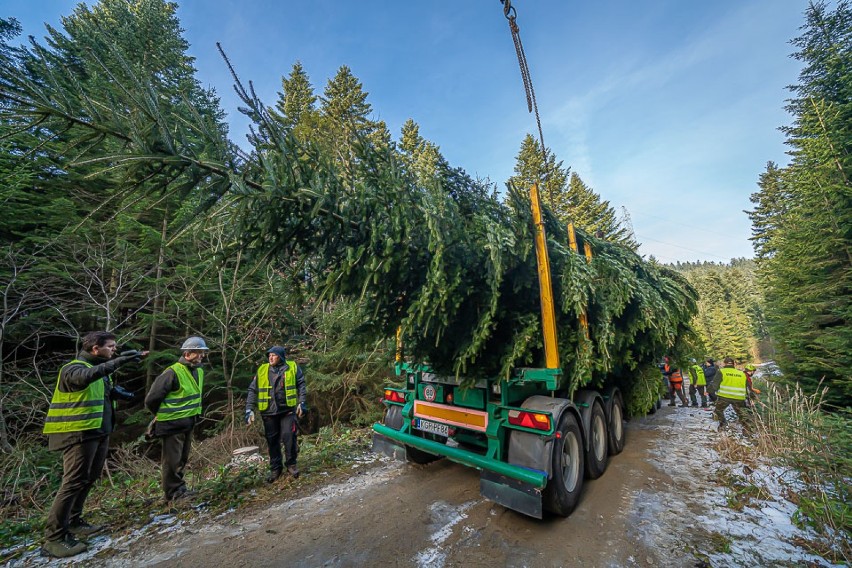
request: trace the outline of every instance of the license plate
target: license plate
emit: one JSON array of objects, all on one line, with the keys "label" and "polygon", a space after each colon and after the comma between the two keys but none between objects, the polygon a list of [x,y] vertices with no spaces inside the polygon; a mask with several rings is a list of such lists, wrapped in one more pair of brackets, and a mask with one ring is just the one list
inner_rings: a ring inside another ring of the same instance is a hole
[{"label": "license plate", "polygon": [[445,437],[449,437],[449,428],[447,425],[420,419],[416,419],[415,428],[422,431],[439,435]]}]

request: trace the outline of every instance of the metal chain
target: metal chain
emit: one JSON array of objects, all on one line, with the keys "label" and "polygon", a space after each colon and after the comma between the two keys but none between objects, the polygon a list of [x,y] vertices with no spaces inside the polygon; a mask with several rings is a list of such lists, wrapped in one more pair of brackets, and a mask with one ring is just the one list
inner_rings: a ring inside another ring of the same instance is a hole
[{"label": "metal chain", "polygon": [[[538,130],[543,160],[543,176],[547,177],[547,155],[544,142],[542,128],[534,90],[528,64],[520,37],[519,28],[516,21],[517,15],[515,8],[511,4],[511,0],[499,0],[503,5],[503,9],[504,15],[508,21],[510,30],[518,59],[527,101],[528,112],[534,112],[535,117]],[[548,187],[549,193],[549,199],[552,207],[554,201],[552,188]],[[545,178],[542,182],[547,185]]]}]

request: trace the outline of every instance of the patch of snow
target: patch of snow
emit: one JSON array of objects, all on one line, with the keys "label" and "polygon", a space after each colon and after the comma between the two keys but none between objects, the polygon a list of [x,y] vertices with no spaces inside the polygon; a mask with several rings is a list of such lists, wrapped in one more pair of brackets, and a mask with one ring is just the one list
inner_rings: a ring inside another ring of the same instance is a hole
[{"label": "patch of snow", "polygon": [[456,525],[467,518],[467,511],[478,501],[470,501],[455,507],[443,501],[437,501],[430,506],[430,537],[431,545],[426,549],[417,553],[414,559],[420,568],[442,568],[446,560],[447,554],[444,544],[452,534]]},{"label": "patch of snow", "polygon": [[[791,519],[797,507],[785,499],[785,494],[802,486],[797,473],[755,459],[748,463],[724,462],[712,446],[721,436],[727,436],[744,448],[752,447],[751,440],[740,433],[735,420],[733,429],[718,434],[711,412],[695,408],[677,407],[642,420],[659,423],[661,431],[669,432],[649,451],[652,464],[673,478],[667,487],[652,487],[633,496],[636,502],[633,524],[636,538],[661,553],[656,563],[661,566],[682,566],[685,556],[693,552],[695,556],[705,557],[712,567],[767,566],[839,566],[792,544],[796,539],[811,540],[816,536],[811,530],[797,528]],[[730,507],[728,500],[732,493],[721,481],[722,474],[732,475],[761,490],[760,498],[753,498],[739,511]],[[721,540],[717,543],[704,532],[721,535]]]}]

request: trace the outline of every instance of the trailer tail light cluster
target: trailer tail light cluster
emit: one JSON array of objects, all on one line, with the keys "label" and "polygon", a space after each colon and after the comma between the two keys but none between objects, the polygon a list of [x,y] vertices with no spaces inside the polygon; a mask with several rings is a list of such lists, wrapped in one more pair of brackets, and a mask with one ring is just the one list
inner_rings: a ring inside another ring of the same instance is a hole
[{"label": "trailer tail light cluster", "polygon": [[405,403],[405,397],[404,393],[394,390],[386,389],[384,392],[384,400],[391,402],[398,403]]},{"label": "trailer tail light cluster", "polygon": [[526,428],[547,431],[551,430],[551,418],[549,414],[538,413],[518,410],[510,410],[508,413],[508,420],[509,424]]}]

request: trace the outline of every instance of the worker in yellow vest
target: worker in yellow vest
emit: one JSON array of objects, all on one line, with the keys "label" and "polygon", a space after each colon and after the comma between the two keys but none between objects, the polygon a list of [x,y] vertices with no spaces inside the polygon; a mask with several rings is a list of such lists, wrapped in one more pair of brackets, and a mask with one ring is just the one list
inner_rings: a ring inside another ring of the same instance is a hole
[{"label": "worker in yellow vest", "polygon": [[195,493],[188,489],[184,480],[184,471],[190,455],[192,432],[202,413],[202,399],[204,379],[203,363],[209,351],[205,341],[200,337],[189,337],[181,346],[182,354],[178,361],[167,368],[154,381],[145,399],[145,407],[155,415],[153,426],[153,436],[162,439],[161,478],[162,488],[167,502],[189,497]]},{"label": "worker in yellow vest", "polygon": [[706,393],[706,379],[703,368],[697,364],[696,360],[692,358],[692,364],[689,368],[690,379],[689,394],[691,406],[697,407],[698,405],[696,394],[700,395],[702,408],[708,408]]},{"label": "worker in yellow vest", "polygon": [[[302,417],[307,410],[306,403],[306,383],[304,374],[295,361],[287,359],[285,347],[273,346],[267,351],[268,361],[259,367],[248,388],[245,417],[246,424],[253,424],[255,417],[254,407],[260,412],[263,422],[270,460],[270,470],[266,480],[271,483],[280,477],[285,466],[294,479],[300,475],[296,464],[298,452],[298,418]],[[285,451],[282,457],[282,443]]]},{"label": "worker in yellow vest", "polygon": [[719,428],[721,429],[727,426],[725,411],[729,406],[733,407],[746,432],[751,428],[751,414],[746,402],[749,397],[748,381],[745,373],[735,368],[733,358],[726,357],[722,368],[717,372],[713,391],[717,394],[714,416],[719,422]]},{"label": "worker in yellow vest", "polygon": [[74,537],[87,537],[103,529],[84,520],[82,512],[88,493],[101,474],[108,453],[109,437],[115,426],[114,400],[132,400],[134,395],[113,383],[110,375],[121,366],[127,363],[140,361],[148,352],[126,351],[116,358],[116,336],[103,330],[85,334],[82,343],[82,348],[75,358],[60,369],[49,409],[45,420],[44,433],[48,435],[48,449],[63,452],[63,472],[61,485],[46,519],[46,533],[42,551],[43,556],[60,557],[71,557],[86,551],[88,546]]}]

